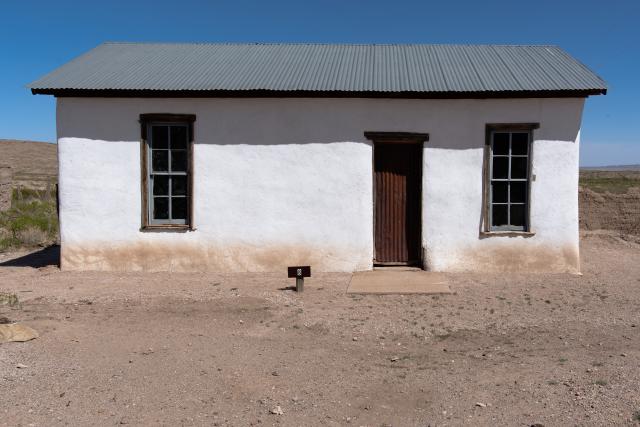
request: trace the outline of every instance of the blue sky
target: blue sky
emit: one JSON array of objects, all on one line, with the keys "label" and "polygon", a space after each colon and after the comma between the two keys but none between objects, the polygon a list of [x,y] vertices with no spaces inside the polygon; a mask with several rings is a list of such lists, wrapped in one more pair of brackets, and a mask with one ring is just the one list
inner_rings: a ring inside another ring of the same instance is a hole
[{"label": "blue sky", "polygon": [[112,0],[108,1],[73,0],[35,1],[4,1],[1,7],[0,46],[3,58],[0,70],[0,138],[55,141],[55,104],[53,96],[32,96],[24,85],[104,41],[172,41],[305,42],[554,44],[559,45],[601,75],[609,83],[609,95],[588,98],[583,120],[581,161],[583,165],[640,164],[640,0],[631,0],[477,1],[415,1],[305,0],[163,1]]}]

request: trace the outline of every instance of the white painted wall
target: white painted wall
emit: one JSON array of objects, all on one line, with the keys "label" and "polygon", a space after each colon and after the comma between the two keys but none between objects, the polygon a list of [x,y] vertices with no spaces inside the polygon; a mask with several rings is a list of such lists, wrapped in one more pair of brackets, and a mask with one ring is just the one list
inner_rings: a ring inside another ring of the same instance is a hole
[{"label": "white painted wall", "polygon": [[[431,140],[425,144],[424,161],[423,241],[427,269],[449,271],[525,269],[551,271],[578,271],[578,141],[583,99],[441,100],[340,99],[152,99],[58,98],[58,125],[62,267],[68,269],[255,271],[281,271],[286,265],[309,264],[318,271],[347,271],[371,269],[373,250],[372,143],[364,138],[363,131],[429,132]],[[194,181],[195,232],[141,232],[139,115],[143,113],[174,113],[195,114]],[[540,122],[542,127],[535,131],[531,215],[534,237],[479,237],[482,202],[482,170],[485,123]]]}]

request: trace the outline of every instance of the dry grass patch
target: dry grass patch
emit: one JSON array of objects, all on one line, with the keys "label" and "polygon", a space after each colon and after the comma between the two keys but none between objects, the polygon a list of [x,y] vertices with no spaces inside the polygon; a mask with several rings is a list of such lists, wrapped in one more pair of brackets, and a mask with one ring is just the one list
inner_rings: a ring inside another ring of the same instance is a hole
[{"label": "dry grass patch", "polygon": [[580,186],[599,193],[626,194],[630,188],[640,187],[640,171],[618,171],[614,172],[604,171],[581,171],[579,180]]},{"label": "dry grass patch", "polygon": [[7,211],[0,212],[0,250],[6,250],[10,248],[44,246],[55,243],[58,235],[58,226],[55,191],[53,186],[49,186],[44,190],[39,190],[19,188],[13,190],[11,206]]}]

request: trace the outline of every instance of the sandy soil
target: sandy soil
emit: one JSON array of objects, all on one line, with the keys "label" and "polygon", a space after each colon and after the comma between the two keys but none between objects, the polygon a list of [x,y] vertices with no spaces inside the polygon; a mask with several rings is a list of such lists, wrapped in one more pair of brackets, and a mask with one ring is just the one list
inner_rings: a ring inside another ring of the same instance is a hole
[{"label": "sandy soil", "polygon": [[[421,426],[432,425],[507,425],[511,426],[638,425],[640,403],[640,244],[603,231],[582,236],[583,276],[555,275],[447,275],[453,296],[346,296],[349,274],[320,274],[307,281],[303,295],[286,288],[293,284],[282,275],[246,274],[221,275],[207,274],[63,273],[46,261],[56,254],[52,250],[10,261],[0,259],[0,291],[14,291],[22,301],[22,308],[0,307],[0,315],[36,328],[42,335],[32,342],[0,344],[0,425],[292,425]],[[269,413],[279,405],[284,415]]]}]

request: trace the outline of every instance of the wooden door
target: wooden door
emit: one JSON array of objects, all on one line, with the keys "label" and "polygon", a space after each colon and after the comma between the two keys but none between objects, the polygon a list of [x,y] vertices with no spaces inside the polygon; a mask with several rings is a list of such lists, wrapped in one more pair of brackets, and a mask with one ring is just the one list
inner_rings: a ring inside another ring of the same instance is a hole
[{"label": "wooden door", "polygon": [[375,263],[385,265],[421,265],[421,197],[422,157],[422,143],[392,142],[375,144],[374,151],[375,197]]}]

